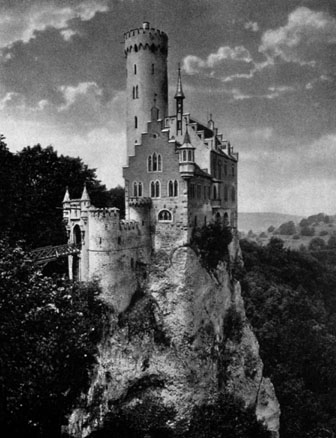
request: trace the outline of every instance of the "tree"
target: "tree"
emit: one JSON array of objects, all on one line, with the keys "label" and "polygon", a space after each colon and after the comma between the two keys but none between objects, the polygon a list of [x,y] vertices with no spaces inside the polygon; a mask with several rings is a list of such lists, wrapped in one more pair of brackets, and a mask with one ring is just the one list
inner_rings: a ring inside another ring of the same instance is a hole
[{"label": "tree", "polygon": [[301,235],[304,236],[314,236],[315,232],[315,231],[314,227],[305,226],[301,228]]},{"label": "tree", "polygon": [[327,245],[329,249],[333,249],[336,248],[336,235],[331,235],[329,239],[328,240]]},{"label": "tree", "polygon": [[31,264],[20,246],[10,247],[7,242],[0,241],[0,343],[1,347],[0,362],[0,409],[1,413],[0,426],[5,436],[58,437],[63,419],[80,393],[85,390],[88,384],[89,373],[95,361],[96,346],[102,335],[107,313],[105,307],[96,297],[99,291],[96,285],[81,286],[63,279],[43,277]]},{"label": "tree", "polygon": [[[71,197],[80,198],[85,182],[93,204],[98,207],[107,206],[110,202],[110,194],[96,177],[95,170],[88,168],[80,158],[75,158],[58,155],[51,146],[43,149],[40,145],[25,148],[16,154],[9,153],[2,140],[0,147],[0,175],[2,183],[0,193],[0,223],[2,233],[8,233],[13,243],[17,240],[24,240],[32,247],[61,244],[66,242],[65,230],[62,221],[62,202],[65,191],[65,186],[69,185]],[[112,189],[111,194],[115,195]]]},{"label": "tree", "polygon": [[269,226],[267,230],[269,233],[273,233],[275,229],[276,228],[272,225],[270,226]]},{"label": "tree", "polygon": [[318,237],[314,237],[310,242],[308,248],[311,251],[317,251],[325,249],[326,245],[325,241],[322,238]]},{"label": "tree", "polygon": [[244,259],[245,273],[241,281],[243,294],[247,315],[251,322],[260,344],[260,353],[264,363],[264,373],[272,379],[281,408],[281,438],[290,438],[297,436],[308,438],[319,435],[319,431],[324,430],[328,437],[336,433],[335,421],[336,411],[334,400],[336,389],[336,302],[334,294],[336,279],[335,264],[322,264],[322,258],[316,259],[310,253],[301,251],[291,251],[283,247],[280,242],[272,241],[265,247],[254,245],[247,241],[241,241]]},{"label": "tree", "polygon": [[281,224],[278,230],[280,235],[292,235],[296,233],[296,229],[295,225],[293,221],[291,221]]}]

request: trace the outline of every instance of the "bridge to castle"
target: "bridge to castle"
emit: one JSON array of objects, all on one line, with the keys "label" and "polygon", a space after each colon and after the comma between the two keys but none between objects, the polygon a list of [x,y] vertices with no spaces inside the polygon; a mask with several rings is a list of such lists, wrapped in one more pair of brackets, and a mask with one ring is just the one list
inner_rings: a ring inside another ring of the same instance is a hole
[{"label": "bridge to castle", "polygon": [[53,246],[49,246],[33,249],[35,250],[30,251],[30,256],[32,261],[37,264],[45,264],[55,260],[61,257],[65,257],[71,255],[76,255],[80,253],[81,249],[81,245],[77,244],[62,244],[64,245]]}]

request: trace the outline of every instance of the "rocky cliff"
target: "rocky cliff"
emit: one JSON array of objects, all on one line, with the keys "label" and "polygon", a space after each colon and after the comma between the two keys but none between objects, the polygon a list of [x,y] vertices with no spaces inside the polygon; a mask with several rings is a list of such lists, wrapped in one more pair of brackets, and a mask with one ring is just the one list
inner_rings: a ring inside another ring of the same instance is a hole
[{"label": "rocky cliff", "polygon": [[258,417],[277,438],[279,427],[279,407],[271,381],[263,376],[263,365],[259,355],[258,343],[246,318],[239,283],[233,280],[230,272],[232,264],[240,261],[239,243],[235,239],[230,246],[230,256],[226,262],[221,262],[214,273],[209,273],[202,265],[199,258],[191,247],[181,246],[169,253],[162,251],[155,254],[150,270],[145,279],[142,272],[137,290],[128,309],[120,314],[112,313],[109,330],[100,346],[98,361],[88,393],[82,397],[81,406],[72,413],[69,423],[68,432],[73,437],[99,436],[98,430],[106,430],[110,427],[138,429],[138,436],[153,436],[153,431],[161,430],[161,436],[181,435],[187,430],[195,412],[194,408],[213,402],[220,393],[230,394],[243,402],[244,407],[252,409]]}]

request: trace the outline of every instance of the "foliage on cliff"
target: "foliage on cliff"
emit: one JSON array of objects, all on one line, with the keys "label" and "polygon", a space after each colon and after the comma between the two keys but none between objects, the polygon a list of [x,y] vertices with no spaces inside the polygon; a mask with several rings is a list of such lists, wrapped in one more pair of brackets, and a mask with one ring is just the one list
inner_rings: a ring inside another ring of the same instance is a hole
[{"label": "foliage on cliff", "polygon": [[245,265],[245,271],[242,281],[242,286],[247,315],[251,322],[260,344],[262,358],[265,366],[264,373],[270,377],[274,385],[281,408],[281,438],[290,438],[298,436],[303,438],[332,437],[336,432],[336,293],[336,267],[315,258],[310,254],[285,249],[281,240],[273,238],[265,248],[246,241],[241,241]]},{"label": "foliage on cliff", "polygon": [[66,243],[65,228],[62,223],[62,202],[67,184],[69,186],[71,197],[80,197],[82,192],[85,181],[93,203],[97,207],[104,206],[115,206],[124,210],[123,189],[118,187],[109,191],[97,179],[95,171],[83,163],[81,159],[60,155],[51,147],[43,148],[39,145],[32,147],[27,147],[15,154],[11,153],[7,147],[3,136],[0,136],[0,232],[9,236],[12,241],[23,240],[33,247]]},{"label": "foliage on cliff", "polygon": [[61,279],[44,277],[26,261],[26,256],[21,247],[11,248],[6,242],[0,241],[0,343],[1,347],[0,362],[0,429],[5,436],[37,437],[59,437],[62,421],[81,391],[86,389],[90,370],[95,361],[96,346],[102,334],[106,313],[104,306],[96,298],[98,291],[97,285],[91,284],[84,287]]},{"label": "foliage on cliff", "polygon": [[209,270],[214,270],[217,266],[219,262],[224,260],[228,254],[228,246],[232,240],[232,234],[229,227],[223,227],[219,222],[215,222],[196,229],[195,230],[192,237],[192,246],[200,256],[202,264]]}]

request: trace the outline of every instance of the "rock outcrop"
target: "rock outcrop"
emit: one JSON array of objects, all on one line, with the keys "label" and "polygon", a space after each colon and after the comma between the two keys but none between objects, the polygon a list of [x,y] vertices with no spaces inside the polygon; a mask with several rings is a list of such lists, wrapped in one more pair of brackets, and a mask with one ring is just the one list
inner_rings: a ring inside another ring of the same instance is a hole
[{"label": "rock outcrop", "polygon": [[224,391],[243,401],[245,407],[252,407],[258,417],[277,438],[279,429],[279,406],[272,384],[269,379],[263,377],[263,365],[259,355],[259,345],[246,318],[239,283],[233,280],[229,267],[240,258],[238,242],[234,240],[230,246],[230,261],[220,263],[215,273],[209,273],[203,266],[192,248],[183,246],[177,248],[170,254],[164,251],[156,253],[148,276],[139,280],[139,286],[128,309],[119,315],[112,314],[110,328],[100,346],[98,361],[89,391],[83,397],[81,407],[76,409],[70,417],[68,432],[71,436],[83,438],[121,418],[140,421],[139,427],[143,430],[154,428],[159,424],[162,429],[178,434],[187,429],[192,417],[193,408],[213,401],[219,393]]}]

